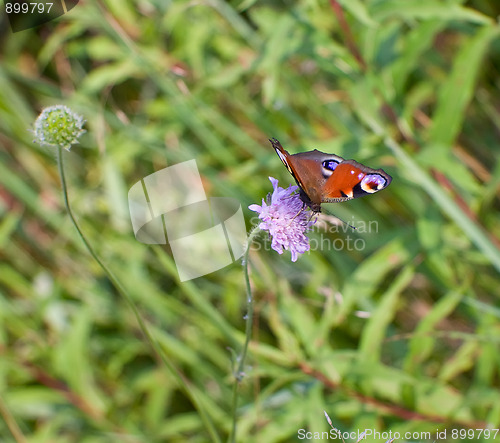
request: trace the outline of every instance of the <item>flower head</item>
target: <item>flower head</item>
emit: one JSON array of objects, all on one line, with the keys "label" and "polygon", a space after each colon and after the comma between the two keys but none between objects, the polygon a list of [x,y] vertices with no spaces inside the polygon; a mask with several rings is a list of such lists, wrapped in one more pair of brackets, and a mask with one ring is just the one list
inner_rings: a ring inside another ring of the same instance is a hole
[{"label": "flower head", "polygon": [[82,127],[85,122],[83,118],[64,105],[56,105],[44,109],[35,122],[34,127],[35,142],[43,146],[50,146],[54,147],[59,145],[69,150],[72,144],[78,143],[78,139],[85,131]]},{"label": "flower head", "polygon": [[291,252],[291,259],[294,263],[298,257],[298,253],[302,254],[310,249],[309,240],[305,234],[316,220],[311,221],[310,210],[302,208],[304,205],[299,195],[295,193],[299,187],[290,185],[288,189],[284,189],[278,186],[278,182],[275,178],[269,177],[274,189],[272,194],[268,194],[266,201],[262,200],[262,206],[254,204],[249,206],[249,209],[258,213],[261,221],[259,228],[268,231],[272,239],[271,247],[281,255],[285,249]]}]

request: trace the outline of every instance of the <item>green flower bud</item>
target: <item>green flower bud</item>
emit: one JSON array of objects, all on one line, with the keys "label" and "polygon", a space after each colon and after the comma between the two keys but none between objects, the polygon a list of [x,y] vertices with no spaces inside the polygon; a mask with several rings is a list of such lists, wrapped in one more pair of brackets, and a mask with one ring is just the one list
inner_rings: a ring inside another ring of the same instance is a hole
[{"label": "green flower bud", "polygon": [[69,150],[72,144],[78,143],[78,139],[85,131],[82,127],[85,122],[83,118],[64,105],[56,105],[44,109],[35,122],[34,127],[35,142],[43,146],[52,146],[50,147],[60,146]]}]

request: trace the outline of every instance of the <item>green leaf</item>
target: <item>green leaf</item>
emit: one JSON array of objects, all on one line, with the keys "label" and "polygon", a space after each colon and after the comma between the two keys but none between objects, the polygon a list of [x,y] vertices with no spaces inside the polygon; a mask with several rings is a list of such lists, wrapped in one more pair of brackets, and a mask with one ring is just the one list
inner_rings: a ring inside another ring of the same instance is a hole
[{"label": "green leaf", "polygon": [[451,73],[446,79],[439,91],[439,96],[436,110],[433,117],[433,123],[429,131],[429,142],[448,146],[454,143],[465,116],[464,111],[473,97],[477,78],[483,65],[486,52],[492,40],[500,35],[500,29],[496,26],[485,26],[479,30],[473,38],[467,41],[459,51],[454,61]]},{"label": "green leaf", "polygon": [[373,18],[380,21],[392,18],[399,18],[407,20],[417,19],[426,20],[438,19],[449,21],[454,20],[469,21],[473,23],[486,24],[491,24],[493,19],[473,9],[450,3],[437,0],[382,0],[384,1],[375,2],[370,11]]},{"label": "green leaf", "polygon": [[394,280],[391,285],[385,292],[375,311],[371,315],[368,322],[363,331],[359,348],[360,352],[368,362],[372,361],[376,361],[380,360],[383,343],[386,333],[387,328],[393,320],[398,308],[398,304],[401,293],[410,283],[414,276],[415,272],[411,266],[407,266],[403,270]]},{"label": "green leaf", "polygon": [[410,343],[410,351],[407,356],[405,364],[407,370],[413,372],[421,362],[428,358],[434,347],[438,339],[432,333],[437,324],[452,312],[461,301],[463,297],[462,293],[458,291],[450,291],[447,295],[443,297],[433,306],[429,307],[430,310],[420,322]]}]

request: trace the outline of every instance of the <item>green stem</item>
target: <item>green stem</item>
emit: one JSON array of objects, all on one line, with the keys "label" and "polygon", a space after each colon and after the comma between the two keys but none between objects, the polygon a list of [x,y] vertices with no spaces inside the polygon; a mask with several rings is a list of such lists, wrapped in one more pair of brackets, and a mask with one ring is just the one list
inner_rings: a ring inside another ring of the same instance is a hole
[{"label": "green stem", "polygon": [[187,380],[177,370],[168,358],[158,342],[152,337],[137,308],[131,296],[125,288],[112,272],[100,259],[86,238],[79,226],[74,216],[69,203],[67,187],[63,164],[63,156],[62,147],[58,145],[57,156],[57,160],[63,194],[64,203],[71,220],[84,244],[89,252],[106,274],[115,287],[126,300],[131,308],[136,318],[140,328],[157,354],[174,377],[184,392],[190,399],[200,414],[201,418],[211,437],[213,442],[221,442],[220,438],[216,431],[212,422],[198,398],[189,385]]},{"label": "green stem", "polygon": [[17,443],[27,443],[27,440],[11,412],[7,406],[4,402],[2,397],[0,395],[0,415],[4,418],[5,424],[10,431],[13,437]]},{"label": "green stem", "polygon": [[260,228],[256,225],[250,233],[247,242],[242,264],[243,265],[246,288],[247,313],[245,319],[246,323],[245,328],[245,341],[241,353],[237,358],[237,366],[234,372],[235,382],[233,386],[232,409],[232,413],[233,421],[231,434],[228,441],[235,443],[236,439],[237,415],[238,392],[238,388],[245,375],[244,370],[245,362],[252,333],[254,306],[254,301],[251,289],[249,276],[248,261],[249,252],[253,241],[257,235],[261,232]]}]

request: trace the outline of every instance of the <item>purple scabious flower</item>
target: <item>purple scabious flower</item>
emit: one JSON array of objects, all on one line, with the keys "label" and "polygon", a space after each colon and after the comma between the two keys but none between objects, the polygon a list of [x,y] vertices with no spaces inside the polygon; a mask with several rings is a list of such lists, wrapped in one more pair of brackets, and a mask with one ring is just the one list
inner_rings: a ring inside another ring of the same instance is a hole
[{"label": "purple scabious flower", "polygon": [[299,195],[295,193],[299,187],[290,185],[287,190],[278,186],[278,180],[272,177],[269,177],[274,189],[272,194],[268,194],[266,201],[262,200],[262,206],[254,204],[249,206],[249,209],[258,213],[259,217],[262,221],[259,225],[260,229],[268,231],[272,239],[271,247],[281,255],[285,249],[291,251],[291,259],[293,263],[298,259],[298,254],[302,254],[310,249],[309,240],[305,234],[316,220],[311,220],[311,210],[303,208],[304,205]]}]

